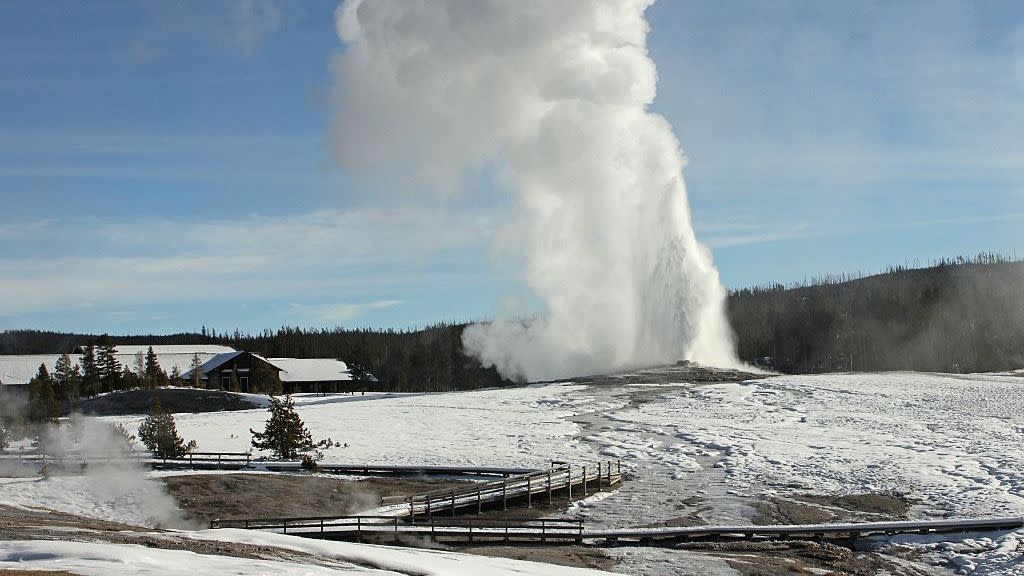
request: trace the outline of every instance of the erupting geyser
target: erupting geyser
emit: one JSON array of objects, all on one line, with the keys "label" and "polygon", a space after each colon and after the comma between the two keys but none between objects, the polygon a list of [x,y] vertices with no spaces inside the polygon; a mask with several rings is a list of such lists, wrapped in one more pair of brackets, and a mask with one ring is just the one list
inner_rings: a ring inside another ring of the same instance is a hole
[{"label": "erupting geyser", "polygon": [[523,279],[547,309],[528,323],[511,314],[468,328],[463,339],[467,349],[506,376],[532,380],[598,373],[689,359],[718,367],[738,364],[724,310],[725,294],[710,255],[694,236],[682,172],[684,161],[680,147],[666,119],[645,109],[655,96],[657,72],[646,50],[648,0],[350,0],[338,9],[338,31],[347,49],[335,62],[337,112],[332,127],[332,143],[344,167],[358,172],[383,171],[405,174],[417,189],[454,189],[465,170],[489,164],[497,165],[502,183],[517,195],[517,211],[503,237],[513,234],[522,248]]}]

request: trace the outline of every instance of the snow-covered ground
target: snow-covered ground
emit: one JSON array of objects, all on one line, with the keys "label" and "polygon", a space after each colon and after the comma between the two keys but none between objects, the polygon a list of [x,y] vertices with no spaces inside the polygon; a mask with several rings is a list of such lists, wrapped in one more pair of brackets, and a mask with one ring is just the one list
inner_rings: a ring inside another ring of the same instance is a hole
[{"label": "snow-covered ground", "polygon": [[60,541],[16,541],[0,543],[0,569],[54,571],[64,570],[84,576],[120,576],[127,574],[171,576],[222,576],[228,574],[298,576],[372,575],[382,576],[415,574],[425,576],[601,576],[609,573],[538,563],[439,551],[303,539],[298,537],[241,530],[219,530],[187,533],[183,537],[266,546],[312,555],[316,559],[297,557],[284,561],[208,555],[181,550],[171,550],[126,544],[85,543]]},{"label": "snow-covered ground", "polygon": [[[580,428],[567,419],[573,414],[573,404],[587,401],[583,386],[560,386],[556,385],[454,393],[365,396],[333,395],[329,396],[301,395],[294,397],[297,410],[315,439],[330,438],[344,446],[323,451],[327,461],[351,463],[431,464],[517,466],[544,466],[553,459],[581,457],[585,452],[573,438]],[[251,447],[249,429],[262,430],[269,413],[265,409],[176,415],[178,431],[185,439],[197,439],[201,451],[248,451]],[[114,417],[107,420],[121,422],[132,430],[137,429],[143,417]]]},{"label": "snow-covered ground", "polygon": [[[620,458],[634,476],[620,491],[576,507],[570,512],[587,516],[589,527],[618,527],[665,521],[690,513],[709,523],[749,522],[753,516],[752,502],[764,496],[839,495],[872,492],[898,495],[913,502],[912,516],[1024,516],[1024,379],[1016,375],[943,375],[910,373],[773,377],[741,383],[600,386],[558,385],[427,395],[297,396],[297,409],[316,439],[329,437],[348,446],[327,450],[327,460],[352,463],[439,464],[545,466],[551,458],[583,463]],[[203,451],[248,451],[250,428],[262,429],[266,410],[247,411],[176,415],[179,431],[187,439],[196,439]],[[978,574],[1023,573],[1017,546],[1024,538],[1011,534],[971,543],[978,550],[917,543],[938,563]],[[30,506],[32,502],[81,513],[85,502],[93,502],[89,514],[104,515],[103,508],[73,479],[52,479],[33,485],[0,482],[0,499]],[[136,428],[142,417],[105,418]],[[650,556],[623,554],[638,567]]]}]

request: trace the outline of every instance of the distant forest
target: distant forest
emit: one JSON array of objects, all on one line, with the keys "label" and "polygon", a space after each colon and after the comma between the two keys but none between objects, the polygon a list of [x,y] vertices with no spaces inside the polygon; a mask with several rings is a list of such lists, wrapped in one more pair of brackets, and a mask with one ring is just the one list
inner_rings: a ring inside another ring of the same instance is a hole
[{"label": "distant forest", "polygon": [[881,274],[858,278],[824,278],[799,286],[774,285],[730,292],[729,313],[741,358],[750,361],[769,357],[776,370],[788,373],[903,370],[950,372],[979,372],[1024,368],[1024,262],[990,254],[982,254],[972,259],[942,260],[927,268],[894,267]]},{"label": "distant forest", "polygon": [[[729,315],[736,335],[740,358],[748,362],[769,362],[774,369],[788,373],[899,370],[970,372],[1024,368],[1024,261],[985,254],[969,259],[944,260],[926,268],[894,267],[881,274],[862,277],[827,277],[801,285],[773,285],[733,291],[729,297]],[[271,357],[331,357],[357,364],[376,377],[384,391],[433,391],[462,390],[513,384],[463,353],[460,339],[466,324],[439,324],[419,330],[323,329],[284,328],[259,334],[221,333],[203,328],[196,334],[109,336],[113,344],[221,344]],[[25,330],[0,332],[0,354],[36,354],[69,352],[78,345],[98,342],[101,336]]]}]

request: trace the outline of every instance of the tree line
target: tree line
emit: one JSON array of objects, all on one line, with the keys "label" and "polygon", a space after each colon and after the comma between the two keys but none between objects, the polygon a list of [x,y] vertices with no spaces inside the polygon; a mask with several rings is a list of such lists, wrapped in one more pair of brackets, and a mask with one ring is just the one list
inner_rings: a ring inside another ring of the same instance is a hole
[{"label": "tree line", "polygon": [[[953,372],[1001,370],[1024,367],[1024,261],[985,253],[976,257],[941,260],[925,268],[898,266],[872,276],[853,275],[825,277],[803,284],[758,286],[729,293],[728,311],[741,359],[751,362],[768,360],[772,368],[789,373],[836,371],[916,370]],[[0,354],[60,353],[83,343],[96,343],[96,371],[91,386],[98,380],[100,390],[113,389],[118,377],[103,346],[122,344],[220,344],[270,357],[337,358],[348,363],[355,377],[374,382],[374,387],[386,391],[451,391],[513,384],[465,353],[461,341],[466,324],[442,323],[419,330],[315,329],[288,327],[256,334],[220,333],[203,327],[199,332],[169,335],[121,336],[103,337],[35,331],[9,331],[0,333]],[[129,377],[121,367],[122,381]]]},{"label": "tree line", "polygon": [[942,259],[925,268],[892,267],[880,274],[856,278],[826,278],[807,285],[772,285],[735,291],[729,296],[729,313],[741,358],[749,362],[767,360],[771,367],[786,373],[905,370],[951,372],[978,372],[1024,368],[1024,261],[985,253],[973,258]]}]

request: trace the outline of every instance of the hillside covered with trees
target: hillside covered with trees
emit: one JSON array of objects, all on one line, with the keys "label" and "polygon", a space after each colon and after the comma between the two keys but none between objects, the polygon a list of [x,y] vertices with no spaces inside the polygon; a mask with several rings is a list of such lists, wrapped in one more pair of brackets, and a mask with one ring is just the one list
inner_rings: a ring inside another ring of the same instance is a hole
[{"label": "hillside covered with trees", "polygon": [[[1006,370],[1024,367],[1024,262],[983,254],[973,259],[943,260],[928,268],[894,267],[882,274],[863,277],[826,278],[800,286],[773,285],[730,292],[729,313],[741,358],[749,363],[769,358],[773,368],[786,373],[899,370],[958,372]],[[421,330],[321,329],[283,328],[258,334],[220,333],[203,328],[197,333],[166,335],[104,336],[23,330],[0,332],[0,354],[64,353],[82,344],[221,344],[271,357],[339,358],[377,378],[381,389],[392,391],[433,391],[462,390],[513,384],[464,354],[460,339],[466,324],[438,324]]]},{"label": "hillside covered with trees", "polygon": [[928,268],[912,269],[894,267],[882,274],[859,278],[827,278],[806,285],[787,287],[776,285],[731,292],[729,300],[729,314],[737,339],[739,353],[746,362],[769,357],[777,370],[790,373],[903,370],[954,372],[975,372],[1024,368],[1024,262],[986,254],[973,259],[943,260]]}]

